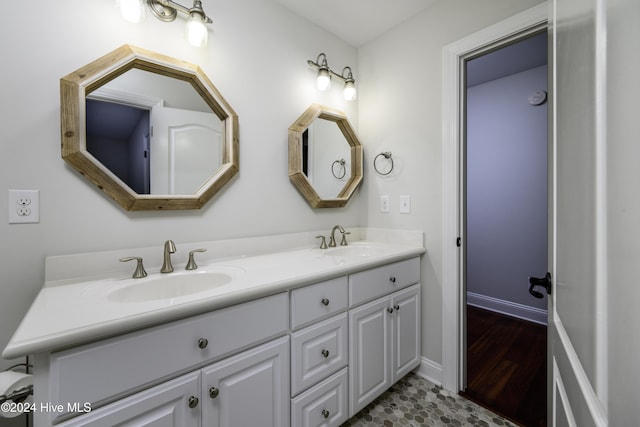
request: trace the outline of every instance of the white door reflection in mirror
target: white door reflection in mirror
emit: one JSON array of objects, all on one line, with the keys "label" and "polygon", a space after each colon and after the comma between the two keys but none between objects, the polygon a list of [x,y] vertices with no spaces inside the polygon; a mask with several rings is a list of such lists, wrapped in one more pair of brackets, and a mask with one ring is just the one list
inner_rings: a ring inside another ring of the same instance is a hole
[{"label": "white door reflection in mirror", "polygon": [[86,109],[87,139],[87,150],[99,161],[134,191],[139,194],[170,195],[187,195],[196,193],[223,163],[223,123],[187,82],[136,69],[132,69],[87,95]]},{"label": "white door reflection in mirror", "polygon": [[218,169],[222,165],[223,147],[223,131],[222,122],[212,113],[207,113],[162,107],[153,107],[151,114],[151,126],[153,130],[151,140],[150,177],[152,194],[191,194],[197,191]]}]

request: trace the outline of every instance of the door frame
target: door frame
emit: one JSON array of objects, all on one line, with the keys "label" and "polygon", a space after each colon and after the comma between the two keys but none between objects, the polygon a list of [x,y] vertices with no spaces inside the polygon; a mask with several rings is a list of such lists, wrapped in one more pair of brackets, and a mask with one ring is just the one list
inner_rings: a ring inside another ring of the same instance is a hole
[{"label": "door frame", "polygon": [[443,145],[442,149],[443,177],[443,203],[442,218],[443,222],[442,249],[443,264],[442,279],[442,386],[446,389],[456,392],[464,388],[466,364],[464,351],[465,345],[464,326],[464,307],[466,300],[464,293],[463,259],[461,251],[456,242],[459,237],[464,242],[463,212],[462,211],[464,194],[461,190],[461,183],[464,129],[463,113],[464,99],[464,60],[490,50],[498,46],[534,33],[547,26],[549,12],[547,3],[545,2],[495,24],[444,47],[442,60],[443,68],[443,93],[442,97],[443,123]]}]

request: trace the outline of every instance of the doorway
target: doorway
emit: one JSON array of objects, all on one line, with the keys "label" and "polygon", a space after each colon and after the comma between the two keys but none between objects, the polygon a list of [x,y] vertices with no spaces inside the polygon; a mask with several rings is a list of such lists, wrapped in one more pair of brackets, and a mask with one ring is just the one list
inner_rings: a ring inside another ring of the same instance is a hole
[{"label": "doorway", "polygon": [[546,298],[536,299],[528,291],[530,277],[546,275],[547,265],[547,35],[544,29],[539,32],[502,42],[476,55],[472,54],[464,59],[465,76],[462,156],[460,181],[463,244],[461,255],[462,264],[463,316],[463,374],[462,395],[522,425],[546,426]]}]

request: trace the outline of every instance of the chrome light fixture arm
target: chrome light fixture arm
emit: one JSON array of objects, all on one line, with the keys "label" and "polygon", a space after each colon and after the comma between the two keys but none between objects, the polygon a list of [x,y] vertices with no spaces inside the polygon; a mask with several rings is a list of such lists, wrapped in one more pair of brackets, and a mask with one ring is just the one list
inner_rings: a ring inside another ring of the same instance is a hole
[{"label": "chrome light fixture arm", "polygon": [[193,7],[188,8],[171,0],[146,0],[149,8],[154,16],[162,21],[169,22],[176,19],[178,11],[189,16],[193,13],[199,14],[203,18],[204,22],[209,24],[213,22],[212,19],[207,16],[202,7],[201,0],[194,0]]}]

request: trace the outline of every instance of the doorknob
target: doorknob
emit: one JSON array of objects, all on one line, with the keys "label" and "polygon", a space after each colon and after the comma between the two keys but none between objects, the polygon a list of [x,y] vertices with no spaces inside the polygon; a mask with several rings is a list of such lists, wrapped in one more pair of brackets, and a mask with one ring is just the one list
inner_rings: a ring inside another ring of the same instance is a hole
[{"label": "doorknob", "polygon": [[529,293],[535,297],[540,299],[544,297],[544,296],[541,292],[534,290],[535,287],[540,286],[545,287],[547,294],[551,294],[552,285],[551,282],[551,275],[548,271],[544,278],[540,278],[530,277],[529,280],[530,285],[529,289]]}]

